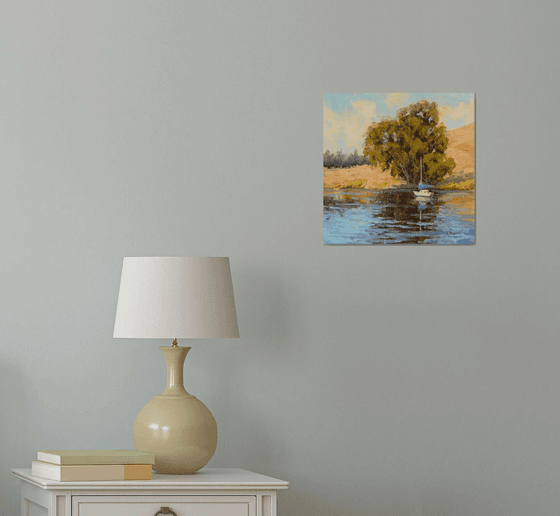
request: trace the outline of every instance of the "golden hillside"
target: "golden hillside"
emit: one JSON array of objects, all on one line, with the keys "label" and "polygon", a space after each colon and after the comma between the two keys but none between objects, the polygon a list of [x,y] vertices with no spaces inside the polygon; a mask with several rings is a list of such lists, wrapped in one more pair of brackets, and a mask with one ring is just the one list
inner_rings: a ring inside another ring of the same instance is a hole
[{"label": "golden hillside", "polygon": [[447,135],[449,140],[449,144],[445,155],[454,159],[456,163],[456,167],[453,174],[448,178],[454,182],[461,181],[468,179],[474,179],[475,171],[475,135],[474,122],[456,129],[448,130]]}]

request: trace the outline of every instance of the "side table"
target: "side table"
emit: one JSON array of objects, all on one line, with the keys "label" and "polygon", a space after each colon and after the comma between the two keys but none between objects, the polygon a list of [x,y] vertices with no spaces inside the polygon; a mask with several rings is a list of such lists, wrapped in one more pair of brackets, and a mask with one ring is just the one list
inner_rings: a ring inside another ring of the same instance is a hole
[{"label": "side table", "polygon": [[21,516],[151,516],[168,514],[179,516],[277,516],[277,490],[289,488],[289,482],[240,469],[204,468],[193,475],[168,475],[154,474],[151,481],[116,481],[62,482],[31,476],[31,469],[13,469],[12,473],[21,480]]}]

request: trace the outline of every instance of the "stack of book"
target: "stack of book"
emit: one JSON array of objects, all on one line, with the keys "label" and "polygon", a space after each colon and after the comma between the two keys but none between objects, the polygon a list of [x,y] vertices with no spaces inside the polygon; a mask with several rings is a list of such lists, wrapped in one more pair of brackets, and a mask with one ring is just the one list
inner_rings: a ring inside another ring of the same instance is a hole
[{"label": "stack of book", "polygon": [[37,456],[37,461],[32,461],[32,475],[48,479],[60,481],[98,481],[121,480],[150,480],[152,476],[152,469],[155,459],[153,454],[129,450],[59,450],[55,451],[38,451]]}]

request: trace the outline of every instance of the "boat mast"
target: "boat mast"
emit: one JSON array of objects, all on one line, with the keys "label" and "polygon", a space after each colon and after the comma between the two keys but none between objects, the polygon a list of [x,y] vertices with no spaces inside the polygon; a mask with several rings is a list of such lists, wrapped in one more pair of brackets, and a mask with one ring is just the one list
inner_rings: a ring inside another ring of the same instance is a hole
[{"label": "boat mast", "polygon": [[422,184],[422,155],[420,158],[420,184]]}]

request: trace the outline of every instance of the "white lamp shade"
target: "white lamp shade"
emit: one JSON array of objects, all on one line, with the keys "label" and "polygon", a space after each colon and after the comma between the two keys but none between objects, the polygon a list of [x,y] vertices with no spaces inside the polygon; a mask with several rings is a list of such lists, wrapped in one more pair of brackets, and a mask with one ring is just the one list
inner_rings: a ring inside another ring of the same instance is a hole
[{"label": "white lamp shade", "polygon": [[163,339],[188,338],[234,338],[239,336],[229,261],[228,257],[125,257],[123,263],[114,330],[114,338],[159,338]]}]

